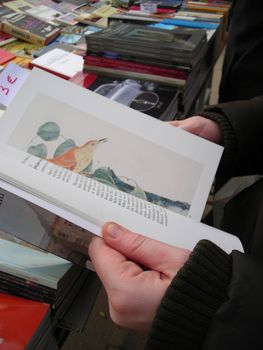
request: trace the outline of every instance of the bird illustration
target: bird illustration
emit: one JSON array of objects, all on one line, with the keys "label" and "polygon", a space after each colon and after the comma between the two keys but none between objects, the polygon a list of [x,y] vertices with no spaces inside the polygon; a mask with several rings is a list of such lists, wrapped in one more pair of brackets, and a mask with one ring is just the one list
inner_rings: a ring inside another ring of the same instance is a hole
[{"label": "bird illustration", "polygon": [[56,157],[47,159],[48,161],[53,163],[57,165],[71,170],[75,172],[80,173],[85,169],[92,163],[94,152],[99,144],[109,141],[106,137],[98,140],[91,140],[87,142],[81,146],[74,147],[66,151],[62,154]]}]

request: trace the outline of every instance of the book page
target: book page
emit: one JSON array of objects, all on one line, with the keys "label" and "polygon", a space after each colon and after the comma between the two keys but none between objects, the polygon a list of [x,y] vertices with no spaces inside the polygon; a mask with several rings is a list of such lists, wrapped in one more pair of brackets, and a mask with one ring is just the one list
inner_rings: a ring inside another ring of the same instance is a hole
[{"label": "book page", "polygon": [[105,185],[94,180],[90,179],[58,166],[54,165],[47,161],[33,156],[9,146],[0,144],[0,175],[2,179],[0,186],[18,195],[15,188],[19,188],[22,197],[44,207],[65,218],[93,233],[99,235],[103,223],[109,221],[115,221],[133,231],[174,246],[192,249],[200,239],[210,239],[229,253],[233,249],[242,250],[242,246],[237,237],[231,235],[198,222],[157,205],[152,204],[144,200]]},{"label": "book page", "polygon": [[[222,152],[222,147],[212,143],[113,101],[35,68],[6,111],[0,123],[0,134],[2,142],[15,150],[29,153],[56,165],[61,166],[80,175],[93,179],[167,209],[185,216],[200,220]],[[27,180],[29,185],[39,186],[38,178]],[[63,193],[68,185],[63,183]],[[14,178],[14,183],[19,180]]]}]

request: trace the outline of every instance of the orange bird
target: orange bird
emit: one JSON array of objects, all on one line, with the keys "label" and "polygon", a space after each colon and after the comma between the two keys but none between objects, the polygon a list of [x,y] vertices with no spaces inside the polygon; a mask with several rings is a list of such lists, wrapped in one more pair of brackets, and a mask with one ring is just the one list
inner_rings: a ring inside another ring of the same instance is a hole
[{"label": "orange bird", "polygon": [[79,173],[86,169],[92,161],[94,152],[98,145],[107,141],[109,141],[105,138],[98,140],[91,140],[85,143],[84,145],[75,147],[65,152],[61,155],[56,157],[47,159],[49,161],[57,165],[74,171],[75,172]]}]

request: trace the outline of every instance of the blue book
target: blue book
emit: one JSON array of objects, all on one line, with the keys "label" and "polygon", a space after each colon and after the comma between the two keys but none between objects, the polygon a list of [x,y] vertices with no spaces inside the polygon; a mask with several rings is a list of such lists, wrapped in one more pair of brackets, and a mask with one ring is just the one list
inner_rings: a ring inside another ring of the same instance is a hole
[{"label": "blue book", "polygon": [[215,23],[200,21],[187,20],[173,19],[169,19],[167,18],[160,22],[161,24],[178,26],[183,27],[193,28],[206,29],[217,29],[219,24]]}]

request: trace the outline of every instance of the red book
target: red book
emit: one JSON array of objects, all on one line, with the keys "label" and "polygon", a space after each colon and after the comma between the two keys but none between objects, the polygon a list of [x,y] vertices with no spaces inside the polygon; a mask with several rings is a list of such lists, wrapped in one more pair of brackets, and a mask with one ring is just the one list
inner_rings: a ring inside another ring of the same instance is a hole
[{"label": "red book", "polygon": [[16,38],[15,38],[9,34],[7,33],[3,33],[5,32],[0,31],[0,46],[2,46],[6,44],[16,40]]},{"label": "red book", "polygon": [[6,294],[0,293],[0,350],[23,350],[28,343],[47,314],[50,308],[51,307],[47,304],[17,297]]},{"label": "red book", "polygon": [[13,54],[7,51],[0,49],[0,64],[3,64],[15,58],[16,56]]},{"label": "red book", "polygon": [[88,66],[98,66],[108,68],[113,68],[119,70],[131,71],[136,72],[147,74],[157,75],[177,79],[186,80],[188,76],[188,72],[184,69],[172,68],[167,68],[158,66],[148,65],[131,61],[116,59],[107,58],[98,56],[86,55],[84,58],[84,64]]}]

